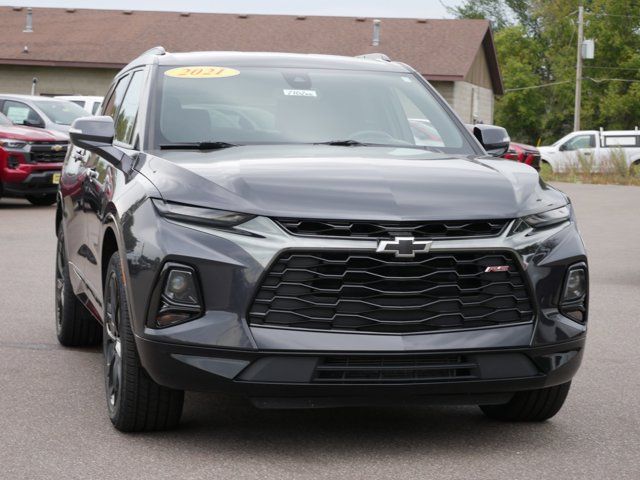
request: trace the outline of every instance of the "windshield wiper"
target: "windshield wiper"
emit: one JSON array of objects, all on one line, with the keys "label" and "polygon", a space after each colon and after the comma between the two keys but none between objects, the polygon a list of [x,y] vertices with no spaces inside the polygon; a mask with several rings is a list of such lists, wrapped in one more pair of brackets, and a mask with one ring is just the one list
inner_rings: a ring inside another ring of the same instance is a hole
[{"label": "windshield wiper", "polygon": [[315,142],[314,145],[322,145],[343,146],[365,146],[369,145],[369,144],[350,139],[346,139],[344,140],[334,140],[323,142]]},{"label": "windshield wiper", "polygon": [[212,150],[223,149],[238,146],[240,145],[219,141],[202,141],[204,142],[182,143],[168,144],[164,144],[160,145],[160,149],[166,150],[169,149],[189,149],[208,150]]}]

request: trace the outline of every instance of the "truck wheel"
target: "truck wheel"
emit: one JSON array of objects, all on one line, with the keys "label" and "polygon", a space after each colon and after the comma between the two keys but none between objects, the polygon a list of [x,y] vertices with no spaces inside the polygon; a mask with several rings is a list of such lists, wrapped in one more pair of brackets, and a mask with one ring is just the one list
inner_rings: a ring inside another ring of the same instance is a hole
[{"label": "truck wheel", "polygon": [[542,174],[549,175],[553,173],[553,169],[550,163],[546,160],[542,159],[540,163],[540,173]]},{"label": "truck wheel", "polygon": [[69,267],[64,246],[64,234],[61,224],[58,228],[58,236],[56,262],[55,285],[56,320],[56,332],[59,343],[68,347],[76,347],[96,345],[100,343],[102,331],[99,324],[91,314],[78,299],[73,292],[69,275]]},{"label": "truck wheel", "polygon": [[166,429],[175,427],[179,422],[183,406],[184,392],[164,387],[154,382],[142,367],[137,351],[131,326],[119,255],[116,251],[109,261],[104,290],[104,311],[103,342],[106,397],[110,419],[117,429],[124,432],[149,431]]},{"label": "truck wheel", "polygon": [[529,391],[517,392],[508,403],[500,405],[479,405],[484,414],[491,418],[504,421],[523,422],[542,422],[554,416],[562,407],[568,394],[570,388],[571,382],[567,382],[556,386]]},{"label": "truck wheel", "polygon": [[56,203],[56,194],[47,194],[43,195],[26,195],[25,198],[32,204],[36,206],[48,206]]}]

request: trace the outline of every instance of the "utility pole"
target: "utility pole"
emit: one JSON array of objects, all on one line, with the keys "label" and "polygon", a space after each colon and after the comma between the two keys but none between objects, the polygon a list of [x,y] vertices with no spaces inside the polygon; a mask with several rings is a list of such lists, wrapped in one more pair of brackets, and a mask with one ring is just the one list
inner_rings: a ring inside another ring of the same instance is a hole
[{"label": "utility pole", "polygon": [[581,100],[582,69],[582,63],[583,59],[582,54],[584,30],[584,8],[581,3],[578,10],[578,28],[577,51],[576,76],[575,95],[574,124],[574,131],[580,130]]}]

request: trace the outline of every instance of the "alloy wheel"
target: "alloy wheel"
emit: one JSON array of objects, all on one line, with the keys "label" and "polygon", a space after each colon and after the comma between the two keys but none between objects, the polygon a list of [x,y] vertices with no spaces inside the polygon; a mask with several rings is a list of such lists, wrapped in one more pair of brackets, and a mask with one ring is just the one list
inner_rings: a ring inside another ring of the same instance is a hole
[{"label": "alloy wheel", "polygon": [[122,376],[122,352],[120,332],[120,311],[119,290],[116,278],[116,274],[112,273],[109,278],[106,291],[105,306],[105,317],[104,322],[105,328],[104,343],[103,347],[104,351],[106,391],[109,409],[113,412],[116,408],[121,390]]},{"label": "alloy wheel", "polygon": [[59,239],[57,247],[56,263],[55,284],[56,317],[56,329],[59,335],[62,327],[64,307],[65,290],[64,267],[64,261],[63,244],[62,239]]}]

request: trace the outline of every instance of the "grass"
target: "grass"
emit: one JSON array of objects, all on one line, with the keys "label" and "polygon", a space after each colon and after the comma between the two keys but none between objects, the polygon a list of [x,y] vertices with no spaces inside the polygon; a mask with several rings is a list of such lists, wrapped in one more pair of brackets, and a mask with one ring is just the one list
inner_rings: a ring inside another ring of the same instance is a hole
[{"label": "grass", "polygon": [[540,174],[545,181],[553,181],[573,183],[596,184],[608,184],[640,186],[640,168],[633,166],[629,169],[624,152],[620,149],[616,149],[611,151],[609,158],[605,159],[597,169],[592,157],[587,157],[579,153],[575,161],[562,171],[556,172],[552,172],[548,164],[542,164]]}]

